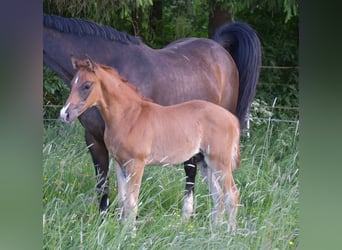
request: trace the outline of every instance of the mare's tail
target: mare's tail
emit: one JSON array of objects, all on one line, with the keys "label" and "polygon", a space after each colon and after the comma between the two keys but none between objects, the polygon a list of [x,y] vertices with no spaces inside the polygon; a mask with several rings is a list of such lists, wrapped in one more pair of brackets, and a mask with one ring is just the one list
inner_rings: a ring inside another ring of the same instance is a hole
[{"label": "mare's tail", "polygon": [[239,80],[240,78],[238,100],[236,114],[242,127],[244,126],[247,114],[255,94],[256,86],[258,82],[261,63],[261,46],[260,41],[256,33],[248,24],[240,22],[233,22],[221,26],[215,33],[213,39],[224,47],[232,56],[237,66],[239,73]]}]

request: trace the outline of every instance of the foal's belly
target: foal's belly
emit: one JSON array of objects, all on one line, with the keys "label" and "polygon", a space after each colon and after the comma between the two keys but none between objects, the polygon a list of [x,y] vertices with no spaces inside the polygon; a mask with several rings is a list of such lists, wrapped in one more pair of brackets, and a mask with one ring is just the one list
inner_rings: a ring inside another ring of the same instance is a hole
[{"label": "foal's belly", "polygon": [[151,166],[165,166],[174,164],[178,164],[182,163],[198,153],[199,153],[199,143],[195,142],[180,144],[173,146],[172,148],[172,146],[165,150],[158,145],[155,147],[153,147],[151,152],[146,161],[146,165]]},{"label": "foal's belly", "polygon": [[165,166],[183,163],[184,162],[189,159],[193,156],[200,152],[198,151],[194,151],[189,153],[180,152],[176,155],[172,154],[166,154],[161,157],[155,157],[152,155],[148,158],[146,162],[146,166]]}]

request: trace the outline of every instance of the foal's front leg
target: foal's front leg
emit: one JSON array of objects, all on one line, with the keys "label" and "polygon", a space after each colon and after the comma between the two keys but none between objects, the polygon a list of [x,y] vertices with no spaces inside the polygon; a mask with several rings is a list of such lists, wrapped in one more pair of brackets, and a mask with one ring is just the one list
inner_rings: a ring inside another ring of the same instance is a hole
[{"label": "foal's front leg", "polygon": [[125,223],[129,220],[135,230],[135,222],[137,214],[138,208],[138,201],[140,188],[144,169],[144,165],[143,161],[135,160],[132,159],[121,166],[117,163],[114,164],[116,170],[118,181],[118,191],[120,211],[120,220],[123,225]]}]

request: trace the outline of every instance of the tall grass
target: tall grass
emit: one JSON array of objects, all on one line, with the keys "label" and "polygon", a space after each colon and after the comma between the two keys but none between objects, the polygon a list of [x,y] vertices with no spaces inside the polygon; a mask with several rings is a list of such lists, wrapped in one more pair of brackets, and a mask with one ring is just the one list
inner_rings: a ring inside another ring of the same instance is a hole
[{"label": "tall grass", "polygon": [[110,213],[100,218],[98,212],[98,203],[95,188],[94,169],[83,138],[83,129],[78,122],[70,126],[58,123],[53,126],[46,126],[44,132],[43,161],[44,177],[43,191],[44,195],[43,227],[44,249],[248,249],[298,249],[299,226],[298,217],[299,212],[298,153],[298,129],[297,124],[266,123],[252,128],[250,139],[243,136],[241,146],[241,163],[239,169],[233,174],[241,195],[237,233],[232,235],[223,230],[213,228],[209,216],[212,206],[207,186],[199,174],[196,181],[196,217],[188,221],[183,221],[180,216],[185,182],[184,171],[181,165],[169,167],[149,167],[145,169],[140,195],[139,216],[137,222],[138,228],[136,238],[131,238],[129,228],[120,225],[117,220],[117,202],[116,177],[111,164],[110,175],[110,196],[111,202]]}]

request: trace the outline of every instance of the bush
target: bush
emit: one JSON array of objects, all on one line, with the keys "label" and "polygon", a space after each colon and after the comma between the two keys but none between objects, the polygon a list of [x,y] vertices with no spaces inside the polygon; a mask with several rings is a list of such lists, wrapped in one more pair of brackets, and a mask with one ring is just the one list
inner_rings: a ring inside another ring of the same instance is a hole
[{"label": "bush", "polygon": [[65,83],[51,70],[48,67],[44,66],[43,69],[43,117],[44,121],[49,121],[57,119],[59,115],[59,111],[64,102],[67,98],[69,93],[69,89]]}]

